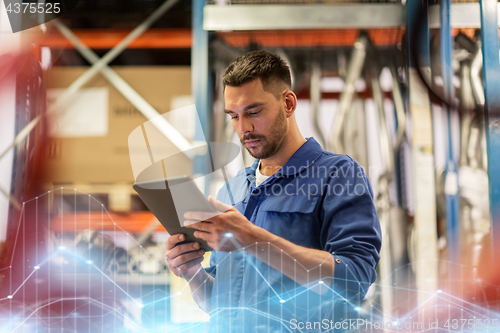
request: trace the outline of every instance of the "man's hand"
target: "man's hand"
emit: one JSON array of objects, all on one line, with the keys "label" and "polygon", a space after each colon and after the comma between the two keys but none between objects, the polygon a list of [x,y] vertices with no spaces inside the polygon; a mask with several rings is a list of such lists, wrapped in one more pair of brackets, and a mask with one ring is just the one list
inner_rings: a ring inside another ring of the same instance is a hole
[{"label": "man's hand", "polygon": [[[256,226],[252,223],[234,207],[221,202],[209,197],[208,199],[215,209],[222,212],[214,217],[214,213],[200,212],[185,212],[185,226],[197,229],[194,236],[204,240],[214,249],[227,252],[247,247],[245,251],[302,285],[308,285],[313,281],[323,280],[328,286],[332,282],[335,266],[334,258],[329,252],[305,247],[297,245],[285,239],[275,235],[264,229]],[[311,289],[319,294],[325,293],[328,289],[321,284]]]},{"label": "man's hand", "polygon": [[167,243],[167,251],[165,257],[168,267],[175,275],[190,281],[197,272],[203,269],[201,265],[205,251],[200,248],[200,244],[196,242],[192,242],[184,244],[177,244],[185,240],[185,235],[181,234],[169,236]]},{"label": "man's hand", "polygon": [[187,219],[185,222],[186,227],[197,229],[194,236],[207,241],[208,245],[217,250],[228,252],[253,244],[259,240],[258,234],[260,230],[233,206],[227,205],[209,196],[208,200],[216,210],[222,212],[215,217],[213,213],[203,212],[188,212],[183,216]]}]

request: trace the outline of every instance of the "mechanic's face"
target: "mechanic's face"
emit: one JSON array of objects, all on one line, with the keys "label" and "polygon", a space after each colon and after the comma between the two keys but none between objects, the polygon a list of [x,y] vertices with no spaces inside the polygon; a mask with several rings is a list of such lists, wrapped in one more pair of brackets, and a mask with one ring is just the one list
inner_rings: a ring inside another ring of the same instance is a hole
[{"label": "mechanic's face", "polygon": [[266,159],[272,156],[279,151],[285,141],[288,128],[287,118],[285,117],[283,96],[281,95],[279,100],[270,92],[264,91],[260,78],[237,87],[226,86],[224,94],[225,100],[225,112],[231,116],[232,124],[236,131],[242,144],[253,157],[260,159]]}]

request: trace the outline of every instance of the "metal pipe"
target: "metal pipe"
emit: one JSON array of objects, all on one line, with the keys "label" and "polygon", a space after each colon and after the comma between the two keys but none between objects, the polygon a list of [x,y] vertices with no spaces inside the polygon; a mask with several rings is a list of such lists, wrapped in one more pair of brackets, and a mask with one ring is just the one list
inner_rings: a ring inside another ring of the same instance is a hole
[{"label": "metal pipe", "polygon": [[481,41],[478,36],[476,43],[477,47],[475,54],[474,52],[471,68],[470,78],[476,104],[483,105],[485,104],[485,100],[484,91],[483,85],[481,77],[481,72],[483,65],[482,52],[481,45]]},{"label": "metal pipe", "polygon": [[[461,86],[461,94],[467,90],[470,90],[468,99],[462,110],[463,118],[469,118],[462,125],[462,132],[468,135],[464,138],[469,146],[462,150],[464,157],[461,153],[461,163],[467,159],[467,165],[475,168],[479,167],[486,171],[487,169],[487,157],[486,138],[483,118],[477,115],[475,119],[471,111],[475,109],[482,113],[484,109],[485,98],[483,85],[481,75],[483,65],[481,43],[480,35],[477,34],[475,44],[464,35],[461,39],[463,44],[472,44],[474,47],[472,64],[470,60],[465,60],[468,65],[468,77],[463,79]],[[468,45],[468,51],[472,48]],[[474,126],[475,123],[480,123],[476,126]]]},{"label": "metal pipe", "polygon": [[[451,117],[454,110],[448,105],[443,104],[443,108],[446,112],[448,133],[445,180],[446,210],[446,217],[448,256],[450,263],[460,263],[460,246],[459,203],[457,163],[454,153],[453,130]],[[448,103],[452,103],[454,96],[454,89],[452,81],[454,74],[452,65],[453,57],[453,49],[452,36],[450,22],[450,16],[451,0],[443,0],[440,4],[441,27],[440,32],[441,75],[442,73],[444,98]],[[456,273],[456,267],[450,264],[450,274]]]},{"label": "metal pipe", "polygon": [[460,32],[456,35],[455,40],[459,46],[468,51],[469,53],[474,54],[477,49],[477,47],[472,40],[470,40],[468,36]]},{"label": "metal pipe", "polygon": [[324,147],[326,147],[326,141],[319,125],[319,112],[321,97],[320,80],[321,82],[321,70],[320,65],[318,61],[313,61],[311,68],[310,83],[310,103],[311,105],[313,125],[318,137],[317,137],[320,144]]},{"label": "metal pipe", "polygon": [[385,111],[384,102],[384,95],[380,85],[379,76],[380,78],[380,72],[375,59],[375,55],[372,48],[368,63],[371,85],[373,97],[377,107],[378,118],[379,122],[379,136],[382,158],[385,168],[385,172],[388,177],[388,181],[393,177],[393,150],[388,131]]},{"label": "metal pipe", "polygon": [[387,177],[388,173],[386,173],[380,177],[378,183],[377,208],[377,214],[379,218],[382,235],[384,241],[382,245],[380,263],[379,261],[380,269],[381,303],[383,311],[383,316],[384,320],[389,320],[392,318],[393,300],[393,291],[391,287],[392,283],[392,275],[394,268],[392,265],[391,250],[390,224],[391,224],[389,211],[390,213],[389,181]]},{"label": "metal pipe", "polygon": [[366,56],[366,52],[369,41],[366,34],[362,34],[354,44],[352,53],[346,75],[344,90],[340,96],[339,107],[337,114],[334,121],[330,142],[330,150],[336,153],[340,154],[344,153],[344,148],[340,139],[345,120],[345,116],[351,104],[355,91],[355,81],[359,78],[363,68]]},{"label": "metal pipe", "polygon": [[473,116],[473,112],[475,105],[471,82],[470,78],[471,72],[471,60],[467,60],[460,61],[460,81],[461,85],[460,92],[460,102],[459,106],[460,110],[460,150],[459,165],[463,166],[469,164],[468,154],[467,153],[472,120]]},{"label": "metal pipe", "polygon": [[391,64],[390,69],[393,80],[392,96],[396,113],[396,117],[398,126],[396,136],[395,144],[393,149],[394,153],[397,153],[402,142],[406,128],[406,115],[404,102],[401,90],[399,84],[397,72],[395,64]]},{"label": "metal pipe", "polygon": [[480,118],[482,117],[478,114],[472,117],[470,125],[469,133],[467,142],[468,146],[466,151],[468,160],[468,165],[472,168],[476,169],[479,165],[479,160],[477,151],[480,146],[479,141],[480,143],[480,137],[481,133],[480,128],[482,122]]}]

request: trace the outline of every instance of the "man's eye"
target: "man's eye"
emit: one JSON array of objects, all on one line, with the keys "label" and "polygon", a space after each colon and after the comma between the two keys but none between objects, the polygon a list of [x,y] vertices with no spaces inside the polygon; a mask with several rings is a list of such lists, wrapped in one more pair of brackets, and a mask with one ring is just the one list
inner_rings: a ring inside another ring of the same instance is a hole
[{"label": "man's eye", "polygon": [[260,112],[260,110],[256,112],[250,112],[249,114],[253,116],[259,114]]},{"label": "man's eye", "polygon": [[232,116],[231,115],[231,119],[238,119],[238,116],[236,115]]}]

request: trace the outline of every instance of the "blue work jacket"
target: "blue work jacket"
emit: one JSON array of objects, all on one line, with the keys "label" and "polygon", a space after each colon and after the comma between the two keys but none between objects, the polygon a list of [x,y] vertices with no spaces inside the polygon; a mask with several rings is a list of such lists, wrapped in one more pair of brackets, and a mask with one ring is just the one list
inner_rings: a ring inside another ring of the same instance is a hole
[{"label": "blue work jacket", "polygon": [[348,307],[359,303],[365,295],[368,288],[375,280],[381,242],[381,231],[373,199],[373,193],[366,174],[356,161],[350,157],[325,151],[313,138],[309,138],[294,154],[282,168],[256,188],[255,174],[259,159],[249,167],[240,171],[222,187],[218,194],[218,200],[234,206],[254,224],[300,246],[327,251],[335,258],[334,276],[327,293],[317,294],[309,289],[320,281],[310,281],[309,285],[303,286],[242,250],[229,253],[216,251],[212,252],[208,273],[215,277],[211,301],[211,322],[218,332],[291,332],[305,322],[320,322],[326,328],[326,320],[345,320],[345,313],[334,314],[334,303],[341,301]]}]

